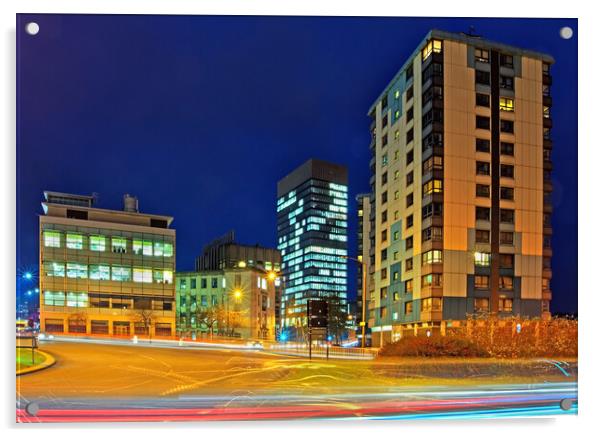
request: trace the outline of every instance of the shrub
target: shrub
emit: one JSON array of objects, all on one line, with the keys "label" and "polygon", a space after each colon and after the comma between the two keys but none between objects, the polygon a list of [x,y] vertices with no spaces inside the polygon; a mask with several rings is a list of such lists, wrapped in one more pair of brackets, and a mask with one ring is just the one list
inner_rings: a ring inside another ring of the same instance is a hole
[{"label": "shrub", "polygon": [[486,350],[465,338],[446,336],[418,337],[411,336],[407,336],[394,343],[384,346],[380,353],[381,356],[402,356],[425,357],[485,357],[489,356]]}]

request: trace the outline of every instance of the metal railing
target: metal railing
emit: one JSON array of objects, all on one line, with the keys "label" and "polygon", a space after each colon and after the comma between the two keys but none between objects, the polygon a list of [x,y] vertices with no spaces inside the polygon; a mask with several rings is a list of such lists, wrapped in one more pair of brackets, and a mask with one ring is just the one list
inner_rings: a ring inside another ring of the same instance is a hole
[{"label": "metal railing", "polygon": [[[311,358],[318,358],[347,359],[361,359],[370,360],[376,358],[378,354],[378,349],[372,348],[347,347],[335,346],[331,346],[321,343],[319,344],[313,344],[311,348]],[[265,348],[272,352],[300,356],[305,356],[309,357],[310,353],[308,343],[274,343]]]}]

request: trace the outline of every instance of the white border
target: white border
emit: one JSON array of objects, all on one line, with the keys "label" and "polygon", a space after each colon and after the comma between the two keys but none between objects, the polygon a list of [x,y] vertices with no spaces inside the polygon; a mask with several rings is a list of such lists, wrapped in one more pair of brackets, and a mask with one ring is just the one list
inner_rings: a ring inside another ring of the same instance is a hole
[{"label": "white border", "polygon": [[[0,69],[3,103],[0,107],[0,132],[3,136],[2,159],[2,200],[11,207],[5,208],[1,217],[3,236],[1,274],[5,285],[2,289],[10,317],[3,324],[3,339],[13,339],[14,275],[15,269],[15,90],[15,12],[80,13],[199,14],[263,15],[430,16],[474,16],[579,17],[579,225],[579,306],[580,346],[579,417],[562,417],[552,421],[532,420],[498,420],[478,422],[371,422],[367,421],[339,422],[302,422],[288,423],[272,422],[178,425],[178,433],[244,434],[256,435],[268,433],[290,436],[324,433],[332,434],[344,432],[345,436],[384,433],[448,434],[506,436],[516,431],[522,435],[536,433],[575,435],[600,428],[596,421],[600,396],[598,378],[601,354],[600,328],[598,324],[602,290],[598,281],[594,281],[600,268],[595,248],[602,247],[597,217],[600,212],[597,176],[602,158],[599,133],[592,130],[601,123],[598,117],[601,98],[599,81],[601,28],[593,2],[542,3],[521,0],[467,2],[439,0],[424,2],[370,0],[369,2],[352,0],[343,1],[309,0],[292,3],[274,1],[110,0],[89,0],[78,2],[66,0],[44,1],[40,0],[0,1],[3,43]],[[1,360],[3,374],[8,380],[3,398],[4,424],[9,435],[18,430],[22,435],[59,434],[65,436],[78,435],[104,435],[108,432],[128,433],[131,428],[143,428],[145,434],[158,436],[173,428],[175,424],[142,424],[114,426],[109,429],[91,425],[82,430],[80,426],[18,428],[13,425],[14,417],[13,364],[6,356]],[[12,355],[11,340],[5,340],[5,351]]]}]

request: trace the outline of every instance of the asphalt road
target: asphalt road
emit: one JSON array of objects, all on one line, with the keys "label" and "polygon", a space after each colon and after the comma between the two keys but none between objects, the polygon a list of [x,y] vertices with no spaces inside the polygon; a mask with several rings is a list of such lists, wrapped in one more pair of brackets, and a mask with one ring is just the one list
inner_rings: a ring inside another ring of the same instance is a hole
[{"label": "asphalt road", "polygon": [[[467,360],[378,360],[372,361],[316,360],[278,355],[260,351],[204,350],[64,342],[51,342],[42,344],[42,349],[57,358],[57,364],[46,370],[17,378],[17,421],[46,421],[211,420],[358,417],[412,418],[477,415],[484,418],[489,414],[522,416],[566,413],[559,406],[560,400],[567,398],[576,400],[576,364],[541,360],[519,361]],[[24,407],[34,401],[40,410],[35,417],[25,413]],[[576,413],[575,401],[567,412]]]}]

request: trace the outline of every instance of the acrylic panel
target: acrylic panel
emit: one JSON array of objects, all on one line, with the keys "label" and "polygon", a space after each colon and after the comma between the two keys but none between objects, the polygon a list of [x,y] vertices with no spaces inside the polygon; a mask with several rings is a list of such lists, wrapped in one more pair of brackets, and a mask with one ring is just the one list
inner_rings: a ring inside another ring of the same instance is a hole
[{"label": "acrylic panel", "polygon": [[17,199],[16,422],[217,421],[287,419],[463,419],[573,415],[577,413],[577,19],[238,16],[21,14],[17,16]]}]

